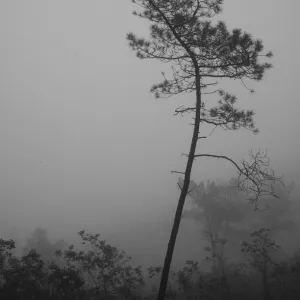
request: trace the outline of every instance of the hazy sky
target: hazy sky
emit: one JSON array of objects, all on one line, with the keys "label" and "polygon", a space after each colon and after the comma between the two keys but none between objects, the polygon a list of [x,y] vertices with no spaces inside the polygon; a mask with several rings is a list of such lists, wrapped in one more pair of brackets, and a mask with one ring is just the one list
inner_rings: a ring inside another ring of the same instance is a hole
[{"label": "hazy sky", "polygon": [[[0,155],[0,232],[15,225],[23,229],[39,226],[50,228],[55,232],[75,232],[84,228],[117,228],[135,220],[134,212],[142,212],[143,216],[148,216],[147,222],[164,222],[164,213],[151,217],[161,207],[167,212],[167,204],[176,205],[178,194],[176,187],[177,177],[170,174],[170,170],[182,170],[186,160],[179,155],[188,150],[192,132],[188,118],[173,117],[173,112],[176,107],[193,98],[182,95],[175,99],[157,100],[148,92],[151,85],[161,80],[160,72],[168,67],[152,61],[140,61],[127,46],[126,33],[132,31],[147,36],[149,23],[131,15],[132,10],[137,8],[130,1],[122,0],[1,0],[0,5],[0,87],[1,98],[0,121],[1,150]],[[300,151],[299,132],[300,126],[298,92],[298,77],[300,47],[298,14],[300,6],[299,1],[255,0],[224,0],[224,13],[219,17],[225,20],[230,30],[238,26],[264,41],[266,51],[272,50],[275,56],[272,60],[274,67],[260,83],[249,83],[257,92],[251,95],[241,84],[234,82],[228,86],[228,91],[237,94],[242,107],[256,110],[256,121],[261,133],[257,136],[243,130],[238,133],[218,132],[198,147],[203,151],[227,155],[238,160],[247,156],[248,149],[267,148],[273,164],[276,169],[297,181],[296,174],[300,175],[298,155]],[[215,178],[229,178],[235,171],[228,163],[200,160],[194,166],[193,179],[197,181]]]}]

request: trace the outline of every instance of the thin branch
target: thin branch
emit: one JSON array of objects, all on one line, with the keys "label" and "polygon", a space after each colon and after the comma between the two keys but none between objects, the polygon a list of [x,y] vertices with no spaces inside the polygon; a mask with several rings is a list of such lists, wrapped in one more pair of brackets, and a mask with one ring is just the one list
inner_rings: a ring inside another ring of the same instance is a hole
[{"label": "thin branch", "polygon": [[259,197],[266,196],[273,196],[278,198],[274,191],[276,183],[280,183],[284,185],[280,177],[276,177],[274,174],[274,171],[268,169],[269,167],[269,160],[266,154],[259,151],[258,153],[254,154],[250,151],[249,155],[253,162],[249,163],[244,160],[241,161],[241,167],[235,161],[230,158],[226,156],[221,155],[205,154],[198,154],[194,156],[195,158],[200,157],[207,157],[227,160],[233,164],[236,168],[238,172],[238,176],[237,183],[236,187],[240,190],[244,192],[247,198],[250,202],[255,204],[255,210],[259,209],[258,208],[257,203]]},{"label": "thin branch", "polygon": [[[192,188],[191,190],[188,190],[187,192],[188,196],[191,192],[193,192]],[[180,189],[181,191],[182,189],[182,188],[178,182],[177,184]]]},{"label": "thin branch", "polygon": [[213,158],[224,159],[229,161],[234,164],[237,169],[242,173],[243,172],[241,168],[231,159],[225,156],[220,155],[206,154],[198,154],[194,156],[197,157],[209,157]]},{"label": "thin branch", "polygon": [[219,92],[219,90],[215,90],[211,92],[202,92],[202,95],[205,95],[214,94],[218,92]]},{"label": "thin branch", "polygon": [[185,175],[185,173],[183,172],[175,171],[171,171],[171,174],[180,174]]},{"label": "thin branch", "polygon": [[210,137],[212,135],[215,130],[216,130],[217,126],[215,126],[209,135]]},{"label": "thin branch", "polygon": [[249,86],[248,88],[241,77],[240,79],[245,88],[247,89],[252,93],[254,93],[254,90],[249,88]]},{"label": "thin branch", "polygon": [[183,113],[188,112],[194,112],[196,109],[196,107],[192,107],[182,108],[184,106],[181,106],[175,109],[175,113],[173,114],[174,116],[180,114],[182,115]]}]

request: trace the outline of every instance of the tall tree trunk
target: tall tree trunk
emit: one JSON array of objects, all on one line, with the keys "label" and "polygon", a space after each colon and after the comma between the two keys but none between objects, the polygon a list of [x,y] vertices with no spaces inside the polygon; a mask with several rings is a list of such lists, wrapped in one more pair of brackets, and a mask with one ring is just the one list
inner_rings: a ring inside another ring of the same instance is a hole
[{"label": "tall tree trunk", "polygon": [[186,167],[183,186],[181,190],[180,196],[178,202],[174,220],[165,258],[161,279],[157,300],[164,300],[166,290],[168,281],[169,273],[174,251],[176,240],[180,225],[183,209],[188,191],[193,163],[198,140],[200,124],[201,97],[200,74],[198,66],[194,62],[196,77],[196,105],[195,120],[192,139]]}]

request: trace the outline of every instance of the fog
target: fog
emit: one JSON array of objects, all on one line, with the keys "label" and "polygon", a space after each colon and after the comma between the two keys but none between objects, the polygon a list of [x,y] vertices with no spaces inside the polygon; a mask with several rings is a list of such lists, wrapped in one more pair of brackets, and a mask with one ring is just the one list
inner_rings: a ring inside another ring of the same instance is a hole
[{"label": "fog", "polygon": [[[123,247],[133,256],[143,258],[145,262],[156,261],[162,263],[179,194],[177,183],[178,177],[169,171],[184,169],[186,159],[180,155],[189,149],[192,127],[188,125],[190,118],[173,117],[174,109],[186,101],[193,101],[193,97],[182,95],[174,98],[157,100],[149,92],[151,85],[161,80],[161,71],[168,71],[168,66],[152,61],[139,61],[127,45],[126,34],[129,30],[147,37],[149,24],[131,15],[135,7],[130,1],[29,0],[25,1],[0,1],[0,89],[1,99],[0,122],[1,149],[0,156],[0,236],[18,238],[21,245],[36,227],[45,228],[53,239],[63,238],[71,243],[77,240],[76,233],[82,229],[98,232],[105,238]],[[287,182],[294,181],[299,189],[300,159],[299,127],[298,74],[300,45],[298,38],[297,22],[300,5],[297,1],[250,1],[226,0],[220,18],[226,21],[229,28],[239,27],[262,39],[266,49],[274,52],[273,67],[259,83],[248,82],[256,91],[253,95],[238,82],[226,83],[227,90],[238,96],[240,107],[254,109],[260,134],[256,136],[245,130],[232,133],[216,131],[209,140],[198,144],[202,151],[227,155],[238,161],[247,155],[249,149],[267,149],[274,169],[284,175]],[[236,171],[226,162],[198,159],[193,168],[192,180],[228,180]],[[182,226],[176,248],[175,259],[179,261],[184,256],[198,256],[200,246],[194,240],[201,229],[198,224],[184,222]]]}]

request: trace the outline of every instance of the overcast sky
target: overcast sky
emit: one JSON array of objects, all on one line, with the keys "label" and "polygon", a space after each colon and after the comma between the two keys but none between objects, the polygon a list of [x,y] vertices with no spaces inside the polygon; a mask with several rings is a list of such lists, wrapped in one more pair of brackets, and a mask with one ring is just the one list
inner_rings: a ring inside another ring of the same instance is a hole
[{"label": "overcast sky", "polygon": [[[0,133],[1,141],[0,164],[0,232],[12,226],[17,226],[24,229],[39,226],[50,228],[55,232],[75,232],[84,228],[101,228],[118,227],[134,220],[134,212],[142,212],[145,216],[169,205],[176,205],[179,193],[176,187],[177,176],[169,174],[171,170],[182,170],[186,161],[180,154],[188,150],[192,132],[188,118],[173,117],[174,108],[193,98],[183,95],[173,99],[156,100],[149,92],[151,85],[161,80],[160,72],[168,69],[166,65],[152,61],[138,60],[127,45],[126,33],[131,31],[147,37],[149,23],[130,14],[136,7],[128,0],[0,0]],[[217,132],[200,146],[201,151],[227,155],[237,160],[247,156],[248,149],[267,149],[274,168],[297,182],[295,176],[299,174],[300,130],[298,81],[299,57],[300,50],[298,13],[300,6],[299,1],[257,0],[224,0],[224,13],[219,17],[224,20],[230,29],[238,27],[250,32],[256,38],[263,39],[266,51],[271,50],[275,55],[272,61],[274,68],[267,73],[263,81],[248,84],[257,91],[252,95],[238,82],[228,85],[228,91],[237,94],[241,107],[254,109],[256,113],[256,123],[262,132],[256,136],[247,131],[241,130],[237,133]],[[193,177],[195,181],[217,178],[227,179],[234,174],[234,169],[224,161],[198,160],[194,166]],[[163,215],[157,214],[156,219],[148,222],[162,222]]]}]

